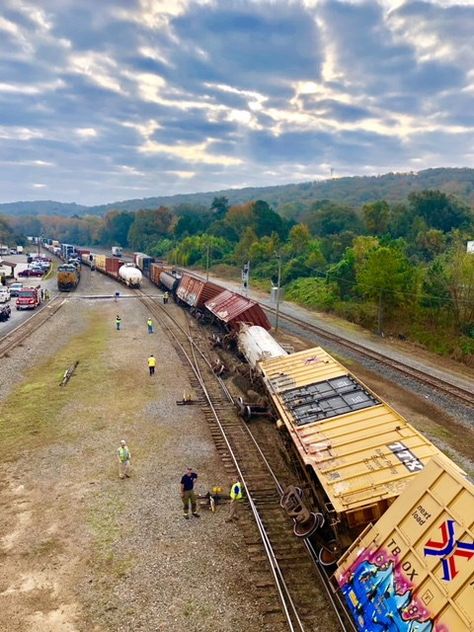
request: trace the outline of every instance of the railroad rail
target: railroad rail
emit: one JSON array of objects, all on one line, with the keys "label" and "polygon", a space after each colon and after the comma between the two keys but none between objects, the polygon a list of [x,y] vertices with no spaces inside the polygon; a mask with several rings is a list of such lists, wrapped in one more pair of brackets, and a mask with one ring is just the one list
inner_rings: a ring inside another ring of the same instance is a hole
[{"label": "railroad rail", "polygon": [[34,332],[47,322],[51,318],[55,315],[58,310],[63,306],[65,299],[57,295],[52,298],[39,309],[34,311],[29,318],[0,338],[0,358],[5,356]]},{"label": "railroad rail", "polygon": [[326,575],[317,565],[316,551],[311,551],[310,545],[296,538],[287,516],[280,508],[280,500],[284,487],[281,481],[293,476],[284,462],[275,455],[275,443],[279,438],[268,424],[260,423],[267,435],[266,448],[262,449],[251,431],[239,416],[233,397],[224,380],[213,372],[213,364],[200,349],[198,342],[203,333],[185,313],[181,312],[187,320],[188,332],[171,315],[169,311],[142,293],[141,300],[172,339],[179,355],[189,368],[191,384],[201,396],[199,400],[218,451],[229,475],[237,476],[245,488],[249,506],[256,528],[245,521],[244,535],[249,553],[255,569],[252,579],[263,601],[264,630],[307,632],[324,629],[328,632],[354,629],[350,621],[343,618],[341,603],[331,589]]},{"label": "railroad rail", "polygon": [[[330,332],[323,328],[289,315],[279,310],[279,321],[284,320],[304,330],[356,352],[364,356],[374,360],[396,371],[405,376],[415,379],[421,383],[458,400],[468,407],[474,408],[474,391],[472,386],[466,388],[417,368],[406,364],[396,359],[348,339],[344,339],[337,334]],[[277,310],[262,303],[260,303],[263,309],[275,315]]]}]

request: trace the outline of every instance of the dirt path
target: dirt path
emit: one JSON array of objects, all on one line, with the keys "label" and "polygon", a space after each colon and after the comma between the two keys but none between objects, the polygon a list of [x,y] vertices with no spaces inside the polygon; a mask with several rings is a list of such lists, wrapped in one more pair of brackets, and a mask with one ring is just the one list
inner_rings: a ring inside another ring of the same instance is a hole
[{"label": "dirt path", "polygon": [[[0,580],[0,630],[7,632],[101,632],[107,630],[177,631],[258,630],[261,626],[258,604],[241,578],[249,574],[247,555],[234,526],[224,524],[225,507],[215,514],[202,510],[202,518],[184,521],[178,491],[180,477],[189,463],[198,473],[198,491],[228,482],[203,419],[197,406],[177,407],[176,402],[189,387],[169,342],[160,333],[146,334],[146,312],[132,299],[121,302],[122,332],[114,331],[114,318],[117,307],[112,301],[79,301],[72,298],[62,317],[68,328],[39,333],[44,353],[38,356],[34,338],[23,351],[25,369],[2,402],[0,427],[3,438],[4,459],[0,469],[0,558],[3,570]],[[118,480],[115,453],[121,438],[126,438],[132,452],[133,471],[131,480]],[[74,360],[80,360],[76,372],[66,387],[58,387],[62,373]],[[145,360],[151,351],[158,357],[158,373],[150,379]],[[18,358],[11,358],[0,370],[7,370]],[[55,352],[48,354],[48,339]]]}]

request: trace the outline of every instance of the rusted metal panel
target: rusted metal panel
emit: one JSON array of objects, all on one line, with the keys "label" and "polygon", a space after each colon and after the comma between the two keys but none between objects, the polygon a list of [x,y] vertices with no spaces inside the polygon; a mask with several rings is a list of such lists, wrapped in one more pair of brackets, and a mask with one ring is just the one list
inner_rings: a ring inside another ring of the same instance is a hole
[{"label": "rusted metal panel", "polygon": [[236,330],[243,324],[258,325],[267,330],[271,330],[271,325],[262,308],[255,302],[241,295],[228,290],[224,290],[212,299],[206,302],[206,307],[218,320],[232,329]]},{"label": "rusted metal panel", "polygon": [[358,526],[380,516],[386,508],[425,466],[432,457],[441,453],[433,444],[326,352],[318,347],[280,358],[265,360],[259,363],[275,409],[285,425],[304,464],[313,470],[328,499],[337,513],[345,514],[372,506],[368,520],[358,515]]},{"label": "rusted metal panel", "polygon": [[373,527],[366,530],[338,562],[338,568],[333,579],[344,598],[358,630],[362,631],[376,629],[433,632],[472,632],[474,627],[474,486],[446,458],[434,457]]},{"label": "rusted metal panel", "polygon": [[200,309],[204,307],[204,303],[214,297],[222,291],[223,288],[209,281],[205,281],[192,276],[188,274],[183,274],[179,286],[176,291],[176,294],[178,298],[191,307],[199,308]]},{"label": "rusted metal panel", "polygon": [[119,268],[123,265],[123,261],[119,259],[112,257],[105,257],[105,269],[106,273],[114,277],[118,277],[118,272]]}]

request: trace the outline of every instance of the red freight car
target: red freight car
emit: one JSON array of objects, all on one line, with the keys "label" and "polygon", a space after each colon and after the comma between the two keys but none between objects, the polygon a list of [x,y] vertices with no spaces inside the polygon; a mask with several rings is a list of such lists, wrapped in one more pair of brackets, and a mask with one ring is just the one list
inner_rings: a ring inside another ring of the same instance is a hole
[{"label": "red freight car", "polygon": [[241,324],[259,325],[267,330],[271,330],[271,325],[266,315],[259,304],[241,295],[228,290],[224,290],[219,294],[206,302],[205,306],[208,311],[212,313],[217,322],[221,323],[226,330],[237,330]]},{"label": "red freight car", "polygon": [[203,311],[205,302],[210,300],[222,292],[222,287],[217,285],[214,283],[197,278],[185,273],[182,277],[176,292],[177,299],[178,299],[193,309]]}]

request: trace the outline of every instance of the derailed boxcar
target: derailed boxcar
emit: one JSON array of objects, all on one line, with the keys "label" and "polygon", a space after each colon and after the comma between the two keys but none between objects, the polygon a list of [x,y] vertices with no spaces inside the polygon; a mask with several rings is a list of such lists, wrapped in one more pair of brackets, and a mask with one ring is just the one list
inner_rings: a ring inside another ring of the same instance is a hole
[{"label": "derailed boxcar", "polygon": [[271,325],[266,315],[259,304],[241,295],[225,289],[212,299],[205,302],[205,308],[214,316],[214,320],[228,331],[238,332],[242,324],[258,325],[267,330],[271,330]]},{"label": "derailed boxcar", "polygon": [[213,298],[222,292],[222,287],[212,282],[201,279],[184,273],[175,292],[177,299],[188,306],[194,313],[198,312],[202,313],[204,310],[204,304],[209,300]]},{"label": "derailed boxcar", "polygon": [[321,549],[320,563],[331,565],[368,524],[377,521],[433,456],[444,455],[398,413],[380,399],[346,369],[319,346],[280,358],[261,361],[259,365],[274,409],[287,438],[288,447],[296,449],[301,466],[312,493],[305,499],[290,485],[281,502],[295,522],[295,534],[304,537],[310,536]]},{"label": "derailed boxcar", "polygon": [[444,459],[435,457],[373,527],[365,531],[338,562],[338,567],[332,582],[341,592],[358,631],[381,630],[389,632],[472,632],[474,628],[474,486]]}]

